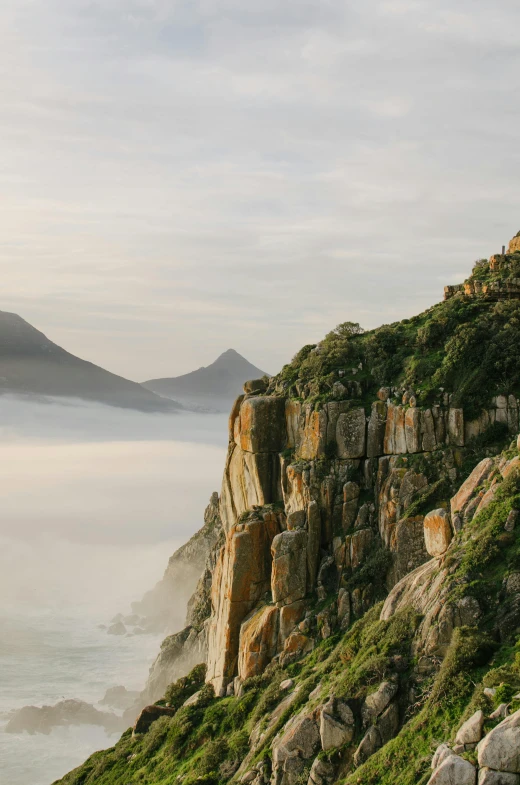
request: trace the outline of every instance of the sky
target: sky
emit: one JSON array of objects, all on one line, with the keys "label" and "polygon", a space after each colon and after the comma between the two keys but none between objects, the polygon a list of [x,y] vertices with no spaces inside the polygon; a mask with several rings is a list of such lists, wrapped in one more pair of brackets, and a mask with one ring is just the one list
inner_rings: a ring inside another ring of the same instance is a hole
[{"label": "sky", "polygon": [[1,309],[16,312],[69,351],[134,380],[180,374],[209,363],[231,346],[259,367],[275,373],[304,343],[315,342],[341,321],[354,320],[369,328],[412,315],[442,299],[443,285],[463,281],[476,259],[495,253],[520,229],[516,176],[519,163],[520,6],[517,1],[377,0],[90,0],[3,0],[0,9],[0,229]]}]

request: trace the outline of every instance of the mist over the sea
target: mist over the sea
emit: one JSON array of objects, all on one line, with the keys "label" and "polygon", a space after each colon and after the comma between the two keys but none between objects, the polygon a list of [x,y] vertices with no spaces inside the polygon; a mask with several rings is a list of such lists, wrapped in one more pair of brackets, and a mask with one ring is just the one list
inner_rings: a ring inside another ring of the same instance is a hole
[{"label": "mist over the sea", "polygon": [[[0,623],[0,730],[9,712],[26,704],[52,704],[64,698],[77,698],[96,704],[108,687],[123,684],[130,689],[141,689],[162,637],[155,635],[115,638],[98,628],[120,611],[124,612],[161,578],[170,555],[202,525],[204,509],[212,491],[219,489],[227,435],[227,423],[225,415],[197,414],[147,414],[76,401],[38,400],[0,396]],[[7,735],[0,731],[0,783],[7,772],[9,785],[47,785],[95,750],[114,742],[99,728],[83,727],[54,730],[50,736]],[[179,602],[178,615],[179,629],[183,625],[186,608]]]}]

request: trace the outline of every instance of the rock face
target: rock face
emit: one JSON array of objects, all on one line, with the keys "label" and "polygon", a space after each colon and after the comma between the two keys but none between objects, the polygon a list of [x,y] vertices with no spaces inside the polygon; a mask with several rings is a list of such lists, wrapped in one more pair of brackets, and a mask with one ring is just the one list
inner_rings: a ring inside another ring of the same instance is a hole
[{"label": "rock face", "polygon": [[312,760],[320,749],[320,735],[318,725],[314,714],[300,713],[288,722],[281,737],[273,743],[273,782],[277,785],[296,785],[308,761]]},{"label": "rock face", "polygon": [[354,735],[355,727],[355,720],[351,709],[345,702],[331,698],[322,708],[320,714],[320,730],[321,746],[324,751],[334,748],[338,748],[351,741]]}]

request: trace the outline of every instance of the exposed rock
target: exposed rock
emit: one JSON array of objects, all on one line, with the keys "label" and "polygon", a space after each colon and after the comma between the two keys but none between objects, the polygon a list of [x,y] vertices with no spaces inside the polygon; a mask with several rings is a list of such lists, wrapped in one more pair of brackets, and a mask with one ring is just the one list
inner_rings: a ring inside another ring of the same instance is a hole
[{"label": "exposed rock", "polygon": [[496,710],[489,715],[490,719],[495,720],[501,720],[505,719],[508,715],[508,704],[503,703],[498,706]]},{"label": "exposed rock", "polygon": [[436,769],[443,763],[445,759],[454,754],[453,750],[446,744],[444,743],[437,748],[432,760],[431,766],[432,770]]},{"label": "exposed rock", "polygon": [[298,601],[294,603],[280,608],[279,637],[281,648],[283,648],[285,642],[305,615],[306,605],[304,601]]},{"label": "exposed rock", "polygon": [[49,735],[54,727],[59,726],[95,725],[103,727],[109,732],[120,730],[124,727],[119,717],[111,713],[99,711],[91,705],[83,701],[68,699],[51,706],[38,707],[34,706],[26,706],[14,712],[10,718],[4,732],[9,733],[21,733],[25,731],[31,735],[37,733]]},{"label": "exposed rock", "polygon": [[382,744],[384,745],[398,734],[399,726],[399,707],[397,701],[395,701],[388,706],[386,710],[382,713],[377,722],[377,727],[381,737]]},{"label": "exposed rock", "polygon": [[355,728],[355,722],[353,714],[349,706],[343,701],[330,698],[328,702],[322,706],[319,714],[320,722],[320,734],[322,749],[326,751],[333,748],[338,748],[351,741],[353,737]]},{"label": "exposed rock", "polygon": [[431,556],[438,557],[444,554],[450,543],[453,535],[449,514],[443,509],[438,509],[427,514],[424,520],[424,534],[426,549]]},{"label": "exposed rock", "polygon": [[308,506],[307,511],[307,566],[308,588],[314,587],[316,581],[320,558],[321,524],[321,518],[319,508],[316,501],[311,501]]},{"label": "exposed rock", "polygon": [[273,606],[265,606],[259,610],[255,610],[242,624],[240,632],[238,670],[239,678],[244,679],[261,674],[267,665],[275,655],[277,650],[279,619],[279,609]]},{"label": "exposed rock", "polygon": [[364,408],[360,407],[339,415],[336,428],[336,437],[338,453],[338,457],[342,459],[362,458],[365,454],[366,440],[366,418]]},{"label": "exposed rock", "polygon": [[286,679],[280,683],[280,690],[283,691],[291,690],[294,685],[294,680],[292,679]]},{"label": "exposed rock", "polygon": [[360,766],[382,746],[381,737],[378,729],[373,726],[371,726],[360,743],[354,755],[354,762],[355,766]]},{"label": "exposed rock", "polygon": [[307,762],[314,758],[320,748],[320,737],[318,725],[315,716],[304,711],[298,714],[289,721],[285,727],[281,736],[274,740],[272,747],[273,757],[273,784],[278,785],[295,785],[305,768]]},{"label": "exposed rock", "polygon": [[239,445],[243,451],[255,453],[279,452],[283,448],[285,437],[285,399],[276,396],[248,397],[241,403],[239,417],[240,422],[239,431]]},{"label": "exposed rock", "polygon": [[246,394],[257,394],[266,392],[268,385],[268,380],[265,378],[261,378],[259,379],[249,380],[244,383],[243,387]]},{"label": "exposed rock", "polygon": [[395,681],[385,681],[379,685],[376,691],[367,696],[362,706],[361,711],[362,720],[365,727],[370,723],[380,716],[397,693],[399,684]]},{"label": "exposed rock", "polygon": [[371,414],[368,422],[367,437],[367,458],[377,457],[384,454],[384,442],[386,426],[387,407],[385,402],[381,401],[377,401],[372,404]]},{"label": "exposed rock", "polygon": [[476,785],[477,781],[477,773],[475,767],[468,761],[456,755],[451,755],[446,758],[439,767],[434,771],[427,785]]},{"label": "exposed rock", "polygon": [[152,723],[162,717],[171,717],[175,715],[177,709],[161,706],[151,705],[144,708],[139,715],[133,728],[133,735],[142,734],[147,733]]},{"label": "exposed rock", "polygon": [[123,686],[115,686],[107,690],[103,699],[99,701],[100,705],[105,705],[122,710],[126,709],[133,705],[139,697],[140,693],[136,691],[129,691]]},{"label": "exposed rock", "polygon": [[338,619],[342,629],[348,629],[350,622],[351,609],[350,600],[350,596],[346,589],[341,588],[338,593]]},{"label": "exposed rock", "polygon": [[494,461],[490,458],[485,458],[478,464],[463,484],[459,490],[451,500],[451,513],[453,517],[457,513],[463,514],[469,502],[479,486],[488,478],[494,467]]},{"label": "exposed rock", "polygon": [[497,771],[487,768],[483,768],[479,770],[478,785],[520,785],[520,775],[518,774]]},{"label": "exposed rock", "polygon": [[520,709],[502,722],[487,735],[478,745],[478,761],[481,768],[486,767],[499,771],[520,774]]},{"label": "exposed rock", "polygon": [[461,726],[456,735],[455,744],[470,745],[477,744],[482,739],[484,722],[485,718],[484,713],[480,710],[478,710]]},{"label": "exposed rock", "polygon": [[335,780],[336,768],[333,764],[324,759],[316,758],[311,768],[309,776],[308,785],[333,785]]},{"label": "exposed rock", "polygon": [[274,603],[290,604],[302,599],[306,595],[307,555],[307,534],[304,530],[280,532],[273,540],[271,549],[273,558],[271,584],[273,599]]},{"label": "exposed rock", "polygon": [[201,689],[193,694],[184,701],[183,706],[184,707],[195,705],[196,705],[198,701],[201,694]]}]

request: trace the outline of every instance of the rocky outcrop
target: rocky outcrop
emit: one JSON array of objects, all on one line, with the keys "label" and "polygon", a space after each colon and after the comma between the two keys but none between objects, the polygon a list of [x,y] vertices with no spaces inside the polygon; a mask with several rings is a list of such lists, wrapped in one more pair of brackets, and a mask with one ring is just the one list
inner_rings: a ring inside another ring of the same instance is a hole
[{"label": "rocky outcrop", "polygon": [[5,728],[5,732],[16,734],[24,732],[31,734],[39,733],[49,735],[56,726],[67,726],[88,725],[101,726],[108,732],[112,733],[123,730],[126,724],[118,716],[112,713],[97,710],[94,706],[80,700],[68,699],[51,706],[38,707],[34,706],[26,706],[14,712],[11,716]]}]

